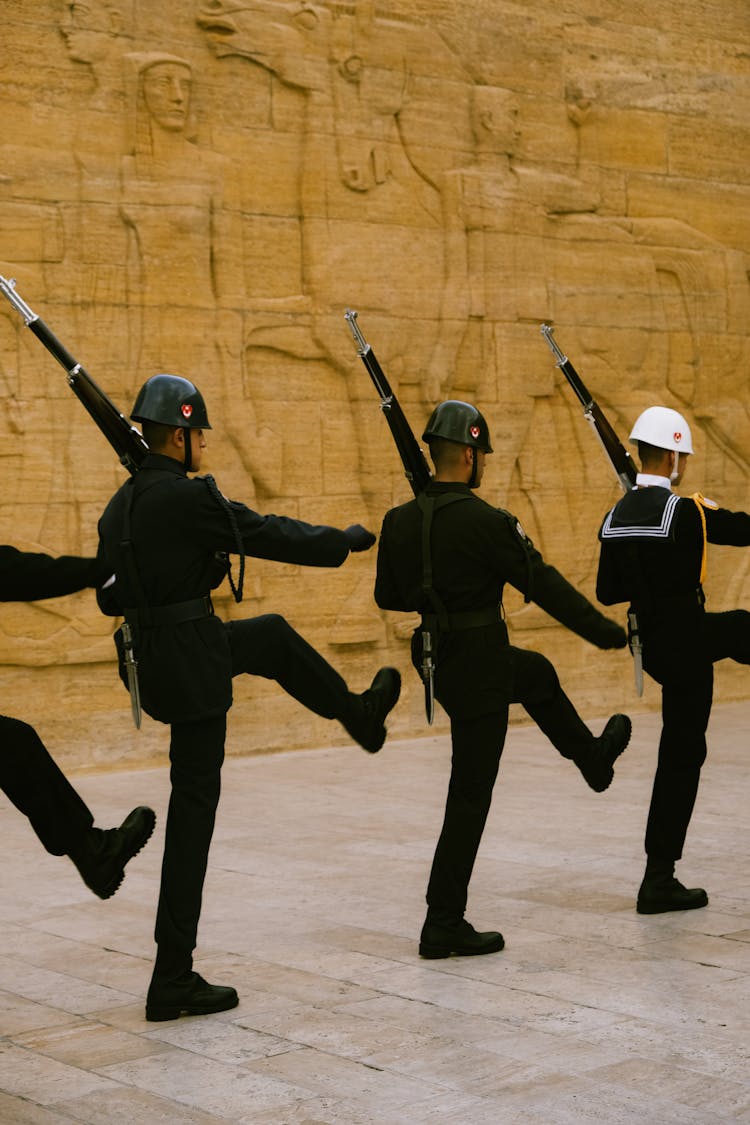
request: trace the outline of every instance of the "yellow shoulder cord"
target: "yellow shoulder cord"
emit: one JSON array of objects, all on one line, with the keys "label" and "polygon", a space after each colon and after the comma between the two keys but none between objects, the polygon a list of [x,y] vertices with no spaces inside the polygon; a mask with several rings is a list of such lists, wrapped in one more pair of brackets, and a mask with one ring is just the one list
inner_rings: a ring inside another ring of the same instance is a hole
[{"label": "yellow shoulder cord", "polygon": [[694,493],[691,498],[695,503],[701,520],[703,539],[703,545],[699,581],[702,586],[705,579],[707,567],[707,536],[706,519],[703,505],[704,499],[702,493]]}]

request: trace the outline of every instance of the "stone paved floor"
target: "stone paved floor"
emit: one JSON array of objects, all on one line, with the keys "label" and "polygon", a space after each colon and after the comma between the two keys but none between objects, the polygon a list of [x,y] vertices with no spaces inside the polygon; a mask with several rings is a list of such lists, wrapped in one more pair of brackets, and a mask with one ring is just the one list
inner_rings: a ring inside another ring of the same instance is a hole
[{"label": "stone paved floor", "polygon": [[636,716],[633,741],[607,794],[595,796],[530,726],[512,728],[472,887],[469,916],[480,928],[501,927],[507,950],[488,957],[425,962],[416,955],[426,877],[442,809],[450,748],[444,736],[389,744],[377,758],[340,748],[228,761],[204,904],[197,966],[210,980],[235,984],[242,1001],[231,1013],[146,1024],[143,1005],[153,949],[151,936],[168,784],[166,768],[81,776],[76,781],[102,825],[114,823],[135,803],[151,802],[161,819],[154,840],[132,864],[118,896],[104,903],[88,894],[68,862],[44,854],[24,819],[3,798],[0,804],[3,855],[0,927],[0,1122],[16,1125],[266,1123],[270,1125],[415,1125],[442,1121],[471,1125],[564,1125],[596,1122],[662,1125],[750,1121],[750,876],[747,863],[750,766],[747,751],[750,703],[716,707],[710,730],[711,749],[680,875],[710,890],[710,906],[700,911],[643,918],[633,908],[642,866],[641,843],[658,729],[656,715]]}]

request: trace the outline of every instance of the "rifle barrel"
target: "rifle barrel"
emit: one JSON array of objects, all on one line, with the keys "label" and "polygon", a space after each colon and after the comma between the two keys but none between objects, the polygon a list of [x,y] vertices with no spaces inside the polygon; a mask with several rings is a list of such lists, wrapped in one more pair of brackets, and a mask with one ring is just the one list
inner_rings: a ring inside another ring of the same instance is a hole
[{"label": "rifle barrel", "polygon": [[608,458],[622,488],[626,492],[636,484],[637,469],[630,454],[621,443],[614,429],[578,375],[575,369],[554,340],[552,326],[543,323],[540,330],[555,356],[557,365],[561,370],[584,408],[584,416],[591,425]]},{"label": "rifle barrel", "polygon": [[424,490],[431,478],[431,472],[400,405],[372,349],[365,339],[356,322],[357,311],[347,308],[344,314],[357,346],[358,352],[369,374],[381,400],[381,408],[391,432],[407,478],[415,495]]},{"label": "rifle barrel", "polygon": [[42,320],[19,295],[16,290],[16,280],[0,277],[0,290],[23,318],[25,324],[66,371],[69,385],[75,394],[117,454],[121,462],[131,474],[135,473],[148,452],[148,446],[141,434],[127,420],[104,392]]},{"label": "rifle barrel", "polygon": [[590,410],[594,403],[593,397],[586,387],[569,359],[562,351],[553,336],[553,328],[547,324],[542,324],[540,330],[555,357],[556,364],[561,370],[579,399],[585,410]]}]

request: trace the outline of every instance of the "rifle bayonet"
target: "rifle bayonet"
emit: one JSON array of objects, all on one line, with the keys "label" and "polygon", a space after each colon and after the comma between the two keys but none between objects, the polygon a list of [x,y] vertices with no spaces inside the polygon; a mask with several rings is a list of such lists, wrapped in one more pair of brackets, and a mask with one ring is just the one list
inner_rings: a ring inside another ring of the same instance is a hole
[{"label": "rifle bayonet", "polygon": [[135,655],[133,631],[131,626],[126,620],[121,627],[125,667],[131,703],[131,712],[137,730],[141,728],[142,714],[138,674],[138,663]]}]

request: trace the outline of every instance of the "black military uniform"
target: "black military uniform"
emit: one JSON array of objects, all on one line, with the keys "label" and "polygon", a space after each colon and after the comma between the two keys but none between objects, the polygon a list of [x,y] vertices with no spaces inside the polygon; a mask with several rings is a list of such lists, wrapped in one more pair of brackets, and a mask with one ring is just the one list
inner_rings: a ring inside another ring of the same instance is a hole
[{"label": "black military uniform", "polygon": [[[52,855],[67,855],[72,858],[88,886],[100,897],[106,898],[115,892],[123,878],[125,865],[140,849],[151,834],[155,819],[152,810],[143,808],[133,810],[120,829],[101,830],[93,828],[94,816],[52,758],[33,727],[21,720],[0,715],[0,786],[9,799],[27,818],[45,849]],[[95,585],[104,578],[95,559],[66,556],[55,558],[39,553],[22,552],[10,546],[0,546],[0,601],[32,601],[61,596]]]},{"label": "black military uniform", "polygon": [[719,613],[705,612],[701,575],[706,542],[744,546],[750,544],[750,514],[722,510],[710,501],[677,497],[664,477],[660,486],[640,487],[626,494],[606,516],[600,531],[601,548],[596,597],[605,605],[629,601],[638,621],[644,668],[662,687],[662,733],[646,831],[645,848],[652,872],[663,873],[652,894],[642,885],[637,908],[642,914],[704,906],[708,900],[703,889],[687,890],[672,877],[675,862],[680,859],[699,784],[700,770],[706,756],[706,733],[712,702],[713,662],[725,658],[750,664],[750,614],[741,610]]},{"label": "black military uniform", "polygon": [[[197,1014],[233,1006],[238,1001],[234,989],[206,985],[192,970],[203,884],[219,795],[227,716],[232,700],[232,677],[245,672],[274,680],[303,705],[324,718],[338,719],[364,748],[376,752],[385,739],[383,720],[398,698],[400,679],[395,669],[383,669],[363,696],[350,694],[344,679],[278,614],[224,623],[214,614],[209,592],[226,576],[226,553],[233,552],[299,565],[338,567],[352,550],[368,549],[375,537],[357,525],[343,531],[276,515],[262,516],[242,504],[225,500],[210,477],[187,477],[187,466],[169,455],[148,454],[138,473],[113,496],[100,521],[100,551],[118,579],[110,596],[110,612],[122,612],[133,627],[143,708],[155,719],[171,725],[171,791],[155,938],[159,949],[147,1005],[147,1019],[172,1019],[184,1010]],[[191,429],[209,428],[203,399],[193,384],[176,376],[159,375],[145,383],[133,412],[133,420],[182,427],[189,440]]]},{"label": "black military uniform", "polygon": [[[475,941],[463,920],[470,877],[490,804],[506,732],[509,703],[519,701],[564,757],[573,759],[596,791],[606,788],[612,777],[612,763],[628,742],[630,723],[624,715],[612,718],[602,739],[595,739],[563,691],[552,663],[540,654],[510,646],[501,608],[504,584],[508,582],[569,628],[601,648],[625,647],[625,630],[605,617],[541,557],[512,514],[489,505],[472,493],[471,481],[432,481],[422,496],[386,513],[380,537],[375,598],[381,608],[422,613],[423,624],[412,636],[412,659],[417,670],[422,668],[424,630],[433,631],[436,653],[435,696],[450,716],[453,756],[445,817],[432,868],[427,894],[428,912],[420,946],[422,956],[445,956],[450,952],[489,952],[502,946],[502,938]],[[441,438],[491,453],[485,420],[471,404],[448,402],[436,408],[422,440]]]}]

